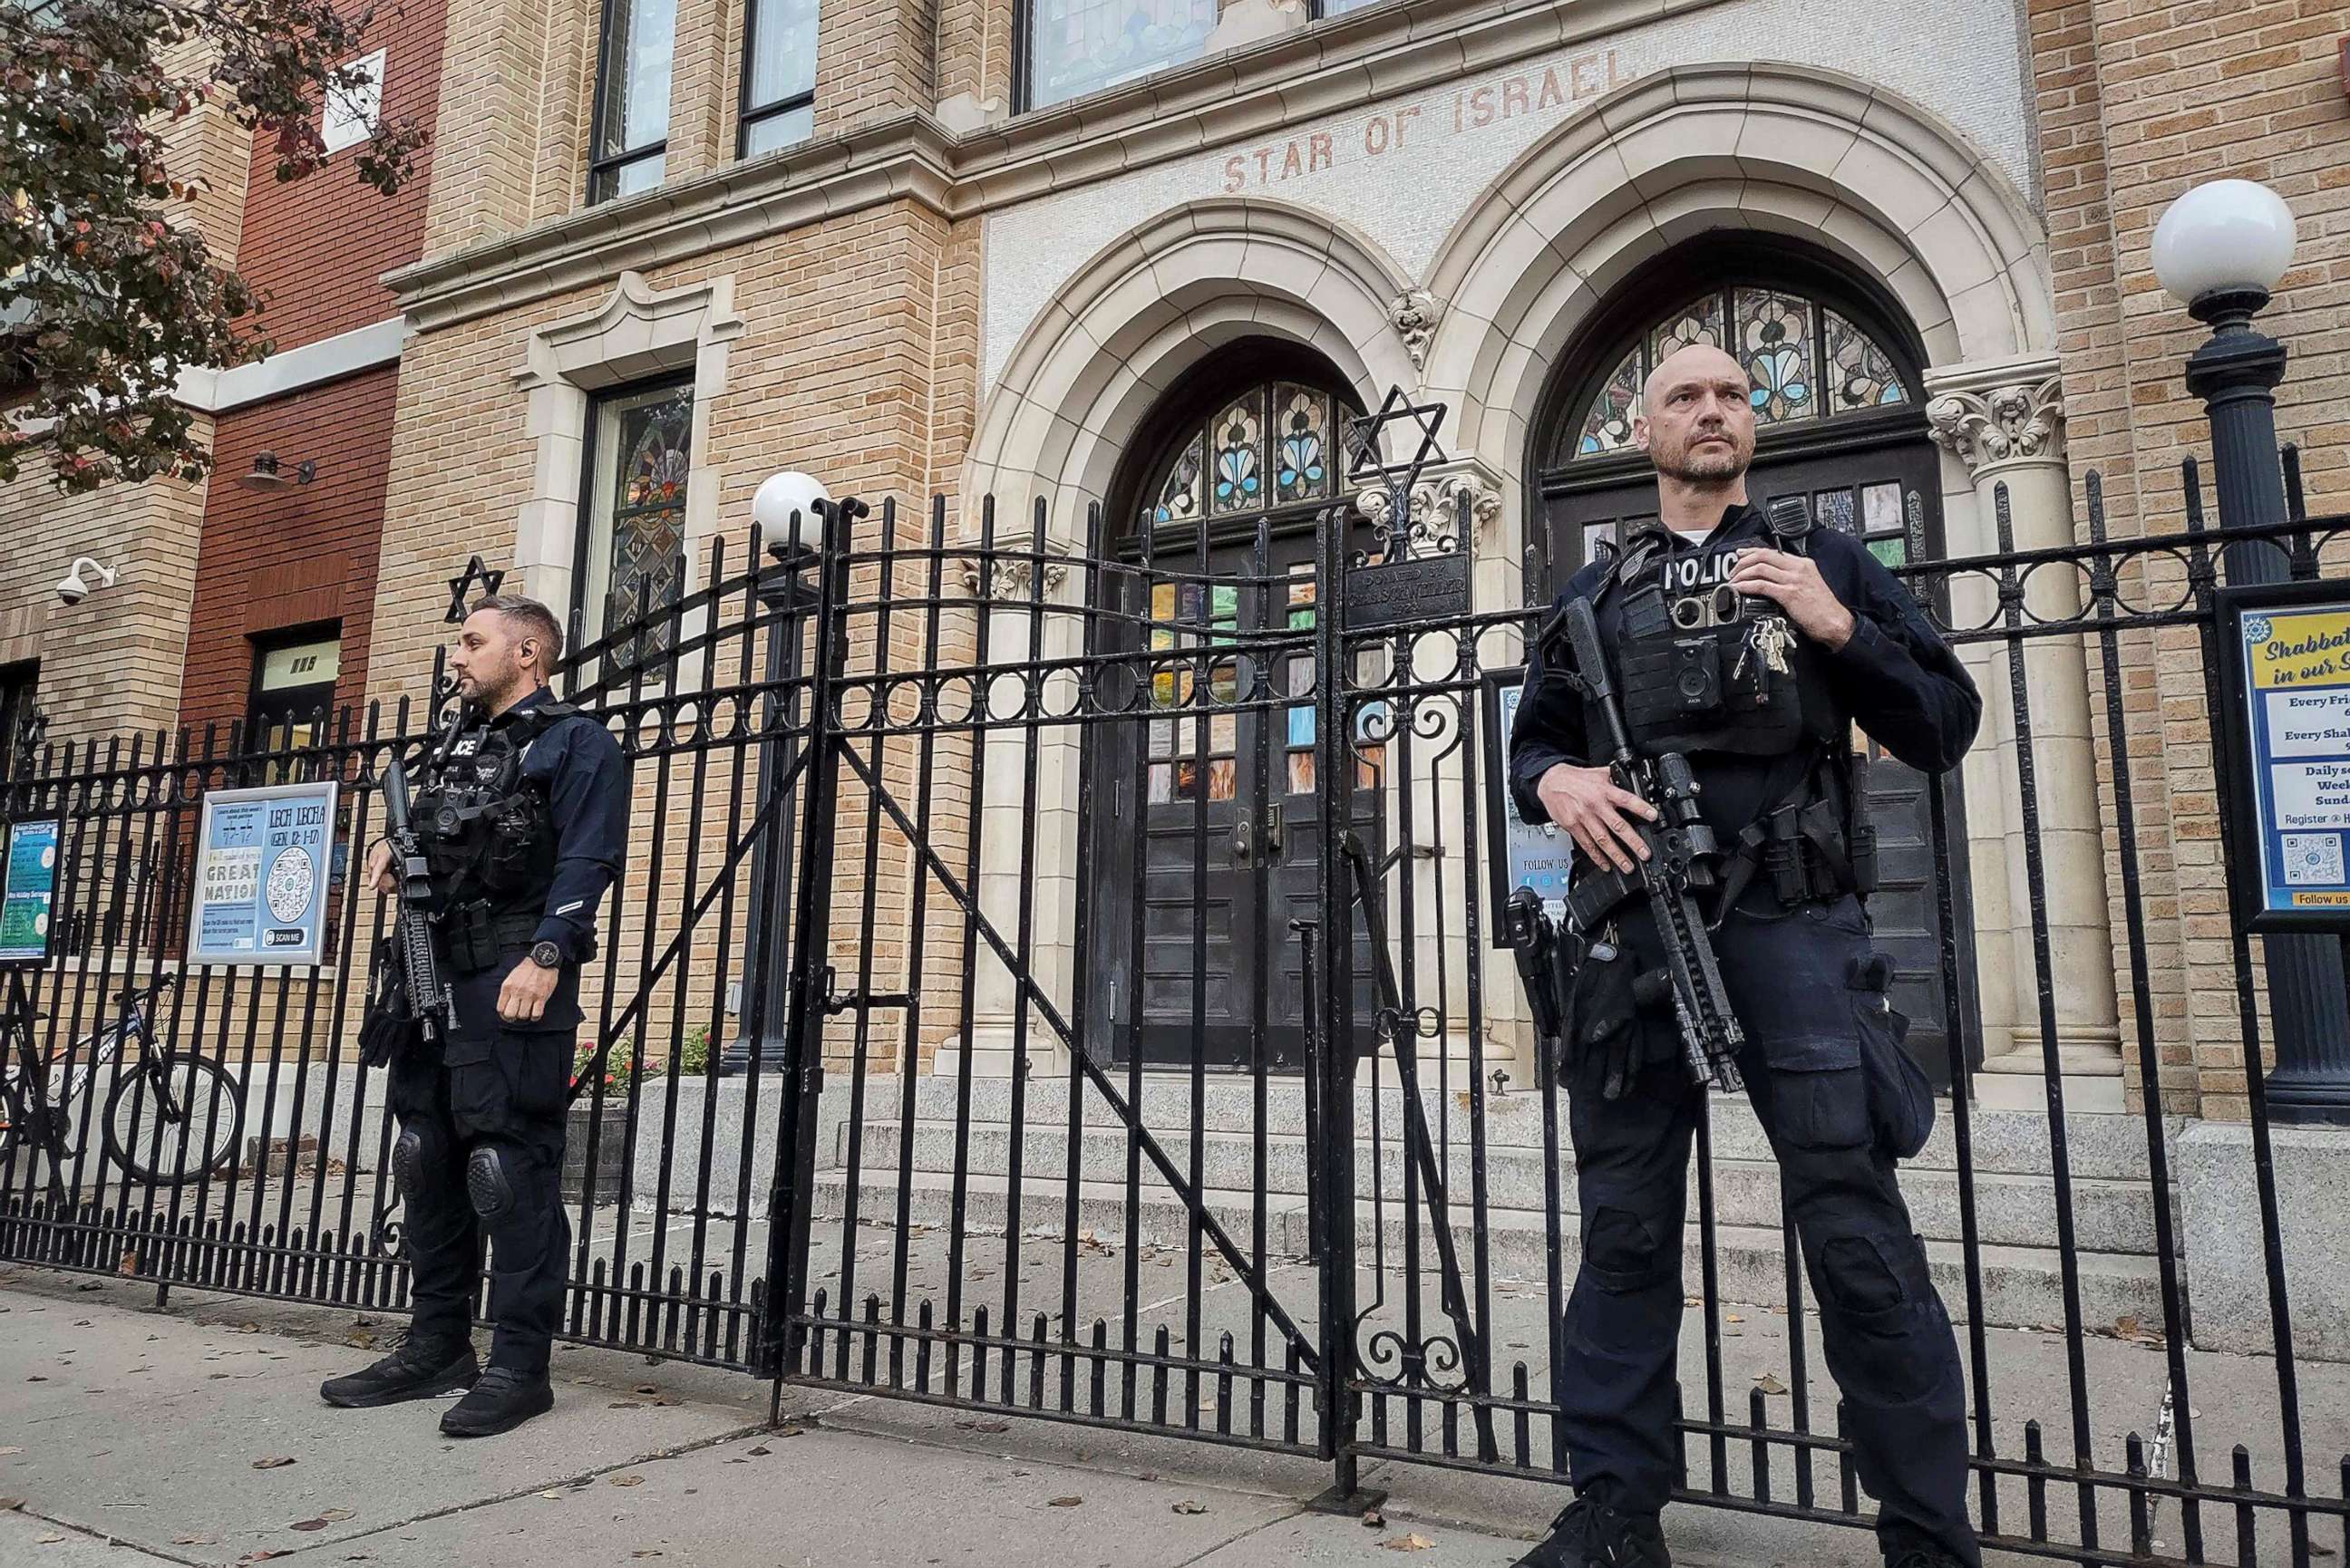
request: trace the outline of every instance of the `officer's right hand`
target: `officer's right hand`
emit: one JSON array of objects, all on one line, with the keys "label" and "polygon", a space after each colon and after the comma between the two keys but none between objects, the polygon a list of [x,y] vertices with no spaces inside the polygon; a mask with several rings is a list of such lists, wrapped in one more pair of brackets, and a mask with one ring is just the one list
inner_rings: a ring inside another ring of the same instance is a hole
[{"label": "officer's right hand", "polygon": [[1648,853],[1633,818],[1654,822],[1658,813],[1636,794],[1617,785],[1608,769],[1558,763],[1550,768],[1537,783],[1537,796],[1554,823],[1565,831],[1593,864],[1609,864],[1627,875],[1634,869],[1634,858],[1646,859]]},{"label": "officer's right hand", "polygon": [[387,895],[397,894],[400,886],[391,870],[392,848],[389,842],[377,842],[369,851],[365,871],[366,883],[380,892]]}]

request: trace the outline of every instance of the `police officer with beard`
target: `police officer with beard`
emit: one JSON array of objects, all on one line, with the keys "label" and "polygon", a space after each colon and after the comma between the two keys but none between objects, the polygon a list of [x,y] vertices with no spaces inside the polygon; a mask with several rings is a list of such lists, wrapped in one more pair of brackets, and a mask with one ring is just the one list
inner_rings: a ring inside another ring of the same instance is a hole
[{"label": "police officer with beard", "polygon": [[[435,743],[411,811],[439,901],[433,940],[453,990],[455,1027],[437,1046],[412,1042],[391,1059],[388,1105],[400,1124],[392,1166],[405,1208],[404,1246],[411,1266],[411,1324],[400,1346],[368,1367],[323,1384],[322,1397],[338,1407],[372,1407],[468,1390],[440,1422],[444,1435],[471,1438],[506,1431],[553,1406],[548,1360],[564,1299],[571,1231],[558,1192],[582,962],[593,953],[598,900],[618,872],[624,846],[625,773],[619,747],[601,724],[552,698],[546,674],[561,656],[562,631],[546,606],[516,595],[483,598],[464,620],[448,666],[466,703],[459,727]],[[484,1239],[490,1243],[492,1344],[487,1369],[477,1369],[470,1317]],[[368,860],[367,879],[385,893],[398,892],[389,845],[378,845]]]},{"label": "police officer with beard", "polygon": [[[1659,519],[1571,578],[1559,603],[1590,598],[1636,747],[1690,756],[1704,815],[1724,850],[1718,906],[1708,911],[1723,983],[1747,1041],[1737,1064],[1781,1167],[1863,1486],[1879,1501],[1879,1545],[1892,1568],[1980,1568],[1965,1503],[1968,1461],[1958,1345],[1896,1180],[1896,1159],[1915,1153],[1931,1122],[1931,1096],[1900,1045],[1906,1023],[1887,1001],[1889,961],[1873,950],[1863,898],[1874,886],[1874,845],[1853,774],[1848,724],[1856,722],[1897,758],[1929,774],[1955,766],[1976,733],[1981,701],[1960,665],[1893,576],[1852,537],[1757,509],[1745,488],[1755,429],[1747,376],[1729,354],[1700,345],[1670,354],[1648,379],[1634,432],[1659,475]],[[1612,780],[1562,649],[1536,650],[1511,740],[1511,784],[1521,815],[1571,836],[1591,946],[1575,975],[1565,1064],[1579,1196],[1582,1262],[1565,1317],[1561,1412],[1576,1498],[1518,1568],[1663,1568],[1670,1563],[1658,1521],[1679,1469],[1677,1377],[1687,1160],[1704,1092],[1683,1064],[1669,998],[1655,981],[1663,952],[1638,893],[1606,907],[1643,851],[1634,822],[1655,813]]]}]

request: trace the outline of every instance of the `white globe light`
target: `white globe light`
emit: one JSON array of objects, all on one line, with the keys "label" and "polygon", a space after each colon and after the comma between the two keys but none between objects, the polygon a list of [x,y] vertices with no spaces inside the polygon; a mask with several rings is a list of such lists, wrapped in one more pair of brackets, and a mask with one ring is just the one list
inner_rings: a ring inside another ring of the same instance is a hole
[{"label": "white globe light", "polygon": [[2273,191],[2254,182],[2225,178],[2193,187],[2170,204],[2158,221],[2152,238],[2152,263],[2158,281],[2168,293],[2186,304],[2215,292],[2271,292],[2290,265],[2295,239],[2295,223],[2290,208]]},{"label": "white globe light", "polygon": [[809,474],[793,470],[773,474],[760,484],[752,502],[752,514],[770,545],[787,540],[801,547],[814,547],[821,544],[823,522],[815,510],[816,503],[831,501],[830,495],[822,483]]}]

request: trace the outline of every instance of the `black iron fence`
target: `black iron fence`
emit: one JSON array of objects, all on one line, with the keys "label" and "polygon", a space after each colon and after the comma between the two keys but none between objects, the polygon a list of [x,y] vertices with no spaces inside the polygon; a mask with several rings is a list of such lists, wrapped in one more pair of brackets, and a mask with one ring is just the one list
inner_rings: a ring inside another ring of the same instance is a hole
[{"label": "black iron fence", "polygon": [[[1472,518],[1320,519],[1229,535],[1204,522],[1121,539],[986,511],[972,534],[852,502],[826,509],[820,549],[712,554],[696,593],[575,653],[569,690],[621,739],[633,783],[630,848],[585,988],[590,1015],[565,1192],[577,1210],[567,1332],[582,1340],[895,1397],[1208,1438],[1330,1461],[1334,1506],[1359,1501],[1366,1458],[1561,1480],[1557,1334],[1580,1251],[1571,1147],[1496,926],[1500,731],[1530,613],[1469,608]],[[2309,1459],[2350,1449],[2344,1368],[2298,1361],[2261,1070],[2263,1018],[2251,945],[2231,938],[2271,1345],[2261,1360],[2199,1352],[2161,1096],[2122,1116],[2070,1114],[2043,819],[2041,645],[2072,649],[2095,738],[2126,1046],[2140,1084],[2161,1083],[2165,1048],[2144,814],[2179,810],[2128,683],[2157,632],[2200,633],[2212,711],[2214,595],[2253,551],[2307,578],[2334,574],[2345,518],[2212,535],[2191,485],[2181,528],[2115,541],[2093,493],[2085,543],[1909,566],[1909,584],[2002,691],[2014,794],[2000,803],[2024,890],[2015,939],[1979,952],[1962,792],[1954,781],[1881,781],[1915,825],[1905,996],[1955,1085],[1980,1067],[1979,971],[2028,951],[2020,1039],[2044,1064],[2029,1112],[1951,1098],[1908,1191],[1966,1356],[1981,1522],[1995,1546],[2079,1563],[2296,1563],[2350,1546],[2350,1504]],[[386,909],[348,873],[376,828],[381,765],[432,719],[405,708],[342,714],[311,744],[220,730],[57,748],[19,766],[9,815],[61,817],[58,957],[36,977],[35,1072],[16,1070],[0,1156],[0,1256],[182,1285],[397,1310],[407,1290],[380,1088],[348,1049]],[[1762,1132],[1739,1103],[1719,1098],[1700,1127],[1686,1332],[1683,1497],[1720,1507],[1843,1525],[1866,1520]],[[182,970],[196,816],[208,792],[265,779],[338,780],[332,942],[312,967]],[[133,1084],[190,1058],[210,1116],[159,1119]],[[151,998],[152,1046],[117,1024],[122,992]]]}]

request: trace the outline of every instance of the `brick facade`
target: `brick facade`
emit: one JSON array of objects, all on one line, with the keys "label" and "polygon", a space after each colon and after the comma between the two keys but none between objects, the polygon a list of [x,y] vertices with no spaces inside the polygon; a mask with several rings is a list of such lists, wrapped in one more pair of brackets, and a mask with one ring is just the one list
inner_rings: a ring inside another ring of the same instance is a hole
[{"label": "brick facade", "polygon": [[224,475],[249,471],[255,452],[266,448],[294,457],[315,453],[318,475],[311,485],[258,493],[224,479],[213,484],[204,520],[186,656],[181,721],[192,727],[245,718],[255,635],[330,620],[339,624],[342,641],[338,704],[363,698],[399,369],[389,367],[220,417],[214,452]]},{"label": "brick facade", "polygon": [[[2350,349],[2350,106],[2340,70],[2343,12],[2328,0],[2168,5],[2144,0],[2033,0],[2028,14],[2077,515],[2086,529],[2086,474],[2099,473],[2111,533],[2173,532],[2182,525],[2179,459],[2209,452],[2203,411],[2183,387],[2180,366],[2205,333],[2156,283],[2149,256],[2152,230],[2165,207],[2194,182],[2228,176],[2259,179],[2292,204],[2300,225],[2296,261],[2261,324],[2293,351],[2277,412],[2281,437],[2300,443],[2312,513],[2350,510],[2350,429],[2338,404]],[[2191,628],[2129,639],[2121,678],[2131,719],[2149,724],[2130,747],[2157,1015],[2160,1020],[2168,1104],[2217,1117],[2244,1115],[2241,1034],[2220,847],[2201,650]],[[2118,844],[2108,864],[2118,887]]]}]

